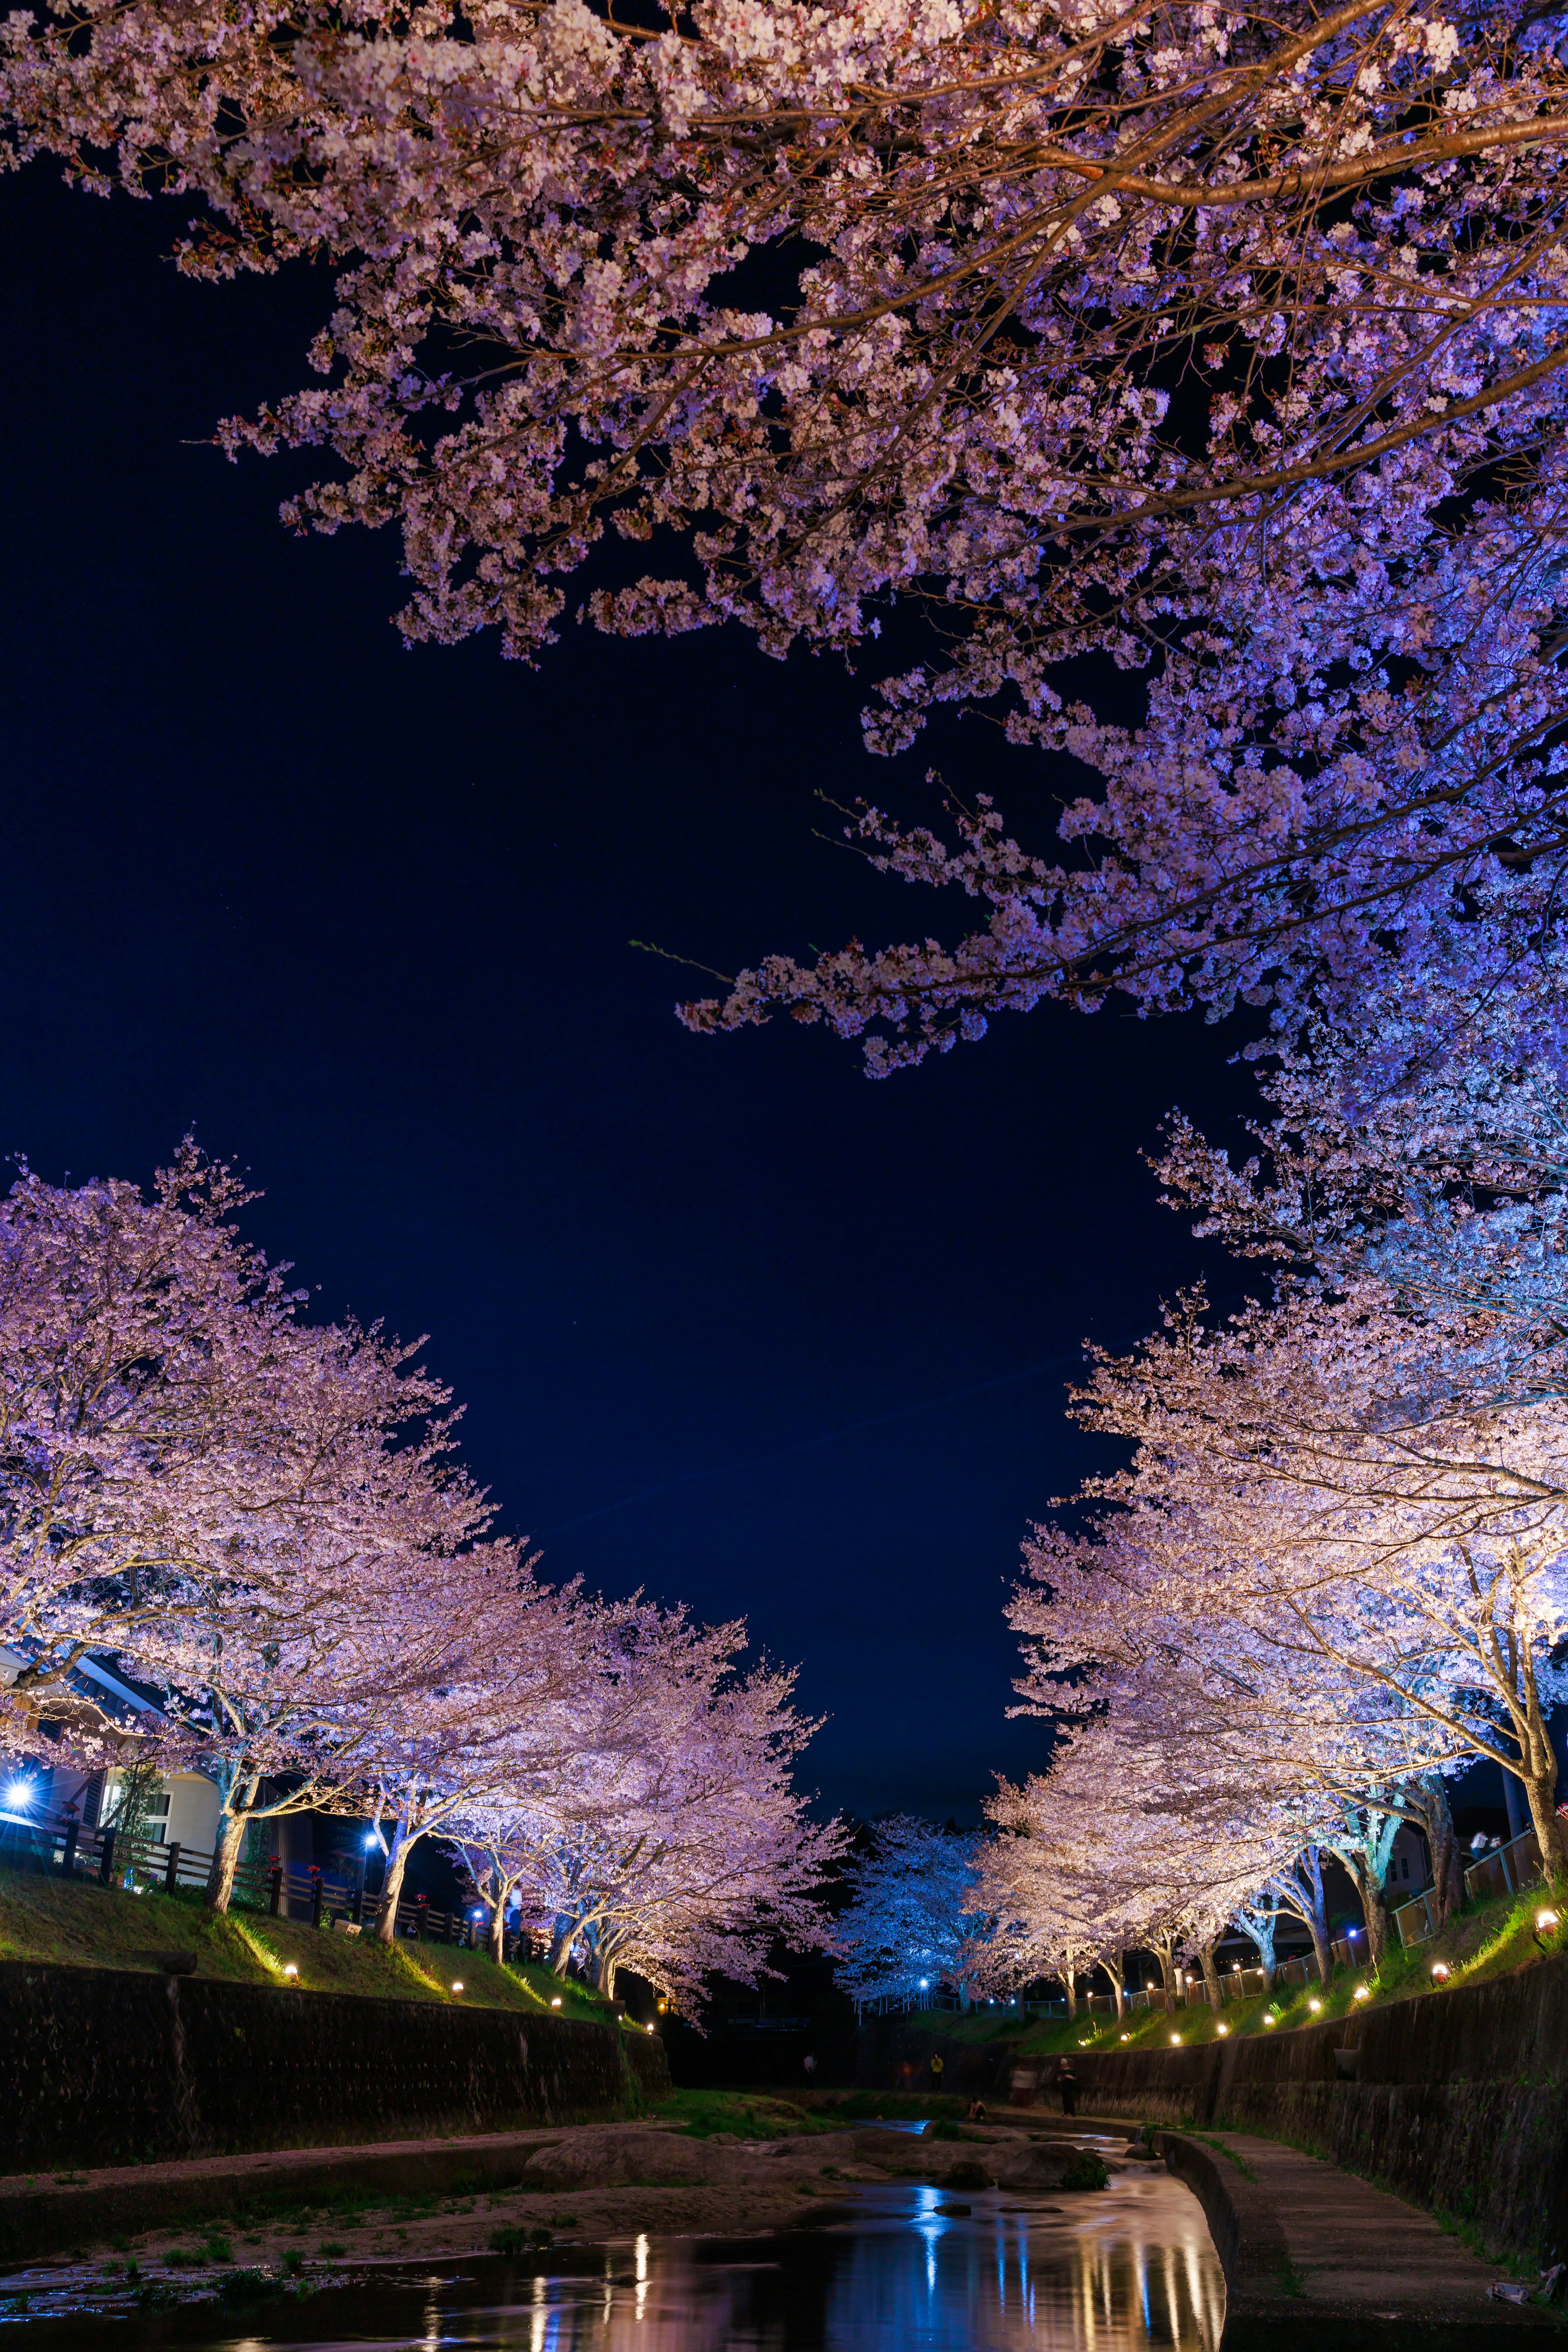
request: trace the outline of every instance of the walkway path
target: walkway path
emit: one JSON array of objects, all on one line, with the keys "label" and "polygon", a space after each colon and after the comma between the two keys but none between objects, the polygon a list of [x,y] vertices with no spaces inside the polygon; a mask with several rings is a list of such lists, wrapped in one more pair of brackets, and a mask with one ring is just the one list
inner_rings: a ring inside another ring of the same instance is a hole
[{"label": "walkway path", "polygon": [[1336,2168],[1267,2138],[1230,2132],[1202,2135],[1162,2131],[1159,2139],[1172,2167],[1200,2196],[1226,2273],[1228,2306],[1223,2352],[1284,2352],[1299,2345],[1327,2352],[1376,2344],[1385,2352],[1405,2341],[1443,2348],[1548,2340],[1568,2344],[1568,2329],[1553,2311],[1489,2299],[1488,2289],[1509,2274],[1478,2258],[1424,2211]]}]

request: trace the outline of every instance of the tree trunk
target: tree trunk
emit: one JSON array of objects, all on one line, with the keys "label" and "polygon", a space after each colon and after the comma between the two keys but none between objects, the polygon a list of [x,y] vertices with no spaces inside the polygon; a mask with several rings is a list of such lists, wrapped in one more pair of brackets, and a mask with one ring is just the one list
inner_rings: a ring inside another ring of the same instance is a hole
[{"label": "tree trunk", "polygon": [[1152,1948],[1161,1973],[1164,2009],[1167,2015],[1173,2015],[1176,2004],[1174,1997],[1175,1971],[1173,1939],[1168,1938],[1163,1941],[1156,1941]]},{"label": "tree trunk", "polygon": [[576,1920],[563,1917],[557,1919],[548,1952],[547,1965],[551,1973],[559,1978],[565,1977],[576,1930]]},{"label": "tree trunk", "polygon": [[413,1840],[407,1837],[401,1820],[395,1828],[386,1861],[383,1885],[375,1923],[375,1939],[385,1946],[391,1947],[395,1941],[397,1911],[408,1858]]},{"label": "tree trunk", "polygon": [[1521,1752],[1515,1776],[1524,1788],[1546,1883],[1560,1890],[1568,1875],[1568,1824],[1556,1816],[1557,1760],[1542,1714],[1529,1640],[1518,1642],[1511,1630],[1507,1637],[1510,1668],[1517,1658],[1516,1693],[1510,1707],[1513,1733]]},{"label": "tree trunk", "polygon": [[590,1950],[590,1981],[605,2000],[613,2000],[617,1963],[615,1939],[602,1933],[593,1936]]},{"label": "tree trunk", "polygon": [[1109,1979],[1114,1998],[1117,2016],[1119,2021],[1124,2018],[1126,2005],[1122,1969],[1113,1968],[1109,1961],[1101,1961],[1100,1968]]},{"label": "tree trunk", "polygon": [[1215,1955],[1215,1939],[1211,1937],[1200,1944],[1198,1950],[1206,1999],[1213,2011],[1217,2013],[1223,2006],[1223,1994]]},{"label": "tree trunk", "polygon": [[1541,1853],[1544,1876],[1549,1883],[1560,1885],[1568,1871],[1564,1857],[1563,1825],[1555,1813],[1556,1765],[1554,1758],[1548,1770],[1521,1769],[1521,1775],[1529,1804],[1531,1819]]},{"label": "tree trunk", "polygon": [[1521,1753],[1515,1775],[1523,1788],[1541,1854],[1543,1874],[1548,1882],[1560,1886],[1568,1872],[1568,1841],[1564,1835],[1565,1825],[1555,1813],[1558,1763],[1542,1714],[1531,1671],[1526,1677],[1525,1718],[1521,1725],[1516,1717],[1514,1727]]},{"label": "tree trunk", "polygon": [[1267,1896],[1267,1892],[1242,1907],[1233,1916],[1233,1923],[1254,1943],[1264,1980],[1264,1991],[1270,1996],[1275,1989],[1277,1963],[1275,1948],[1279,1907],[1277,1902],[1272,1908],[1264,1908]]},{"label": "tree trunk", "polygon": [[245,1812],[220,1814],[217,1838],[205,1895],[205,1906],[218,1913],[226,1913],[230,1903],[237,1864],[249,1818]]},{"label": "tree trunk", "polygon": [[1380,1968],[1388,1947],[1389,1934],[1389,1914],[1381,1874],[1374,1861],[1360,1853],[1345,1856],[1350,1864],[1363,1910],[1369,1966],[1374,1970]]},{"label": "tree trunk", "polygon": [[1069,2021],[1077,2019],[1077,1999],[1075,1975],[1069,1967],[1063,1973],[1062,1980],[1065,1987]]},{"label": "tree trunk", "polygon": [[1439,1931],[1462,1906],[1465,1896],[1462,1859],[1455,1833],[1447,1784],[1440,1775],[1434,1774],[1422,1781],[1420,1794],[1422,1825],[1428,1843],[1433,1877],[1433,1898]]},{"label": "tree trunk", "polygon": [[1379,1968],[1387,1950],[1390,1921],[1384,1888],[1390,1856],[1401,1822],[1401,1816],[1376,1804],[1344,1804],[1345,1839],[1333,1839],[1331,1846],[1352,1874],[1363,1910],[1367,1961],[1373,1969]]},{"label": "tree trunk", "polygon": [[489,1956],[498,1967],[504,1965],[505,1954],[504,1891],[493,1893],[488,1937]]},{"label": "tree trunk", "polygon": [[1307,1847],[1290,1870],[1269,1883],[1284,1906],[1309,1928],[1321,1982],[1327,1987],[1332,1971],[1332,1958],[1329,1938],[1322,1874],[1323,1847],[1314,1845]]}]

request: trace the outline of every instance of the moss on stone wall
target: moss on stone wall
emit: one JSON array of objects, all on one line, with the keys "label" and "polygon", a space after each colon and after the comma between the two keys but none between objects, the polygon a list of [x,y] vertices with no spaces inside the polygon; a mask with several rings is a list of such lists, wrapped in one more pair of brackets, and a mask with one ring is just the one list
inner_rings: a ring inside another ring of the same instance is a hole
[{"label": "moss on stone wall", "polygon": [[110,2163],[287,2146],[310,2146],[616,2116],[668,2087],[661,2043],[577,2020],[291,1990],[220,1980],[0,1962],[0,2102],[7,2171]]}]

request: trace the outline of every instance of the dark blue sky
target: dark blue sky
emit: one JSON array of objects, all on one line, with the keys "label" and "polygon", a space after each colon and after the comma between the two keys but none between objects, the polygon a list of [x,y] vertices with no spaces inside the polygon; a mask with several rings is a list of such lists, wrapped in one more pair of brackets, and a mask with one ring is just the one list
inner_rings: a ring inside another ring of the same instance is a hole
[{"label": "dark blue sky", "polygon": [[407,653],[387,622],[399,598],[394,539],[291,540],[275,517],[292,476],[203,446],[217,415],[293,387],[326,288],[305,275],[219,289],[184,284],[165,259],[182,209],[72,196],[46,168],[1,182],[5,695],[0,901],[0,1143],[48,1175],[146,1174],[187,1127],[265,1189],[256,1232],[339,1310],[431,1335],[429,1359],[468,1402],[467,1450],[514,1527],[543,1538],[547,1570],[748,1617],[759,1643],[802,1666],[805,1703],[827,1715],[812,1776],[831,1803],[973,1816],[992,1772],[1043,1759],[1040,1727],[1005,1722],[1013,1649],[999,1614],[1024,1528],[1089,1461],[1061,1410],[1083,1339],[1130,1341],[1201,1259],[1138,1157],[1173,1100],[1215,1122],[1245,1096],[1220,1037],[1197,1024],[1038,1013],[912,1077],[868,1085],[853,1051],[792,1025],[742,1040],[695,1041],[669,1017],[680,976],[627,945],[646,937],[727,970],[771,949],[897,937],[961,920],[817,840],[816,788],[915,802],[932,759],[964,791],[989,788],[1043,840],[1061,779],[980,725],[953,726],[889,770],[859,748],[856,687],[826,663],[769,664],[738,635],[622,646],[574,629],[538,675],[501,663],[492,642]]}]

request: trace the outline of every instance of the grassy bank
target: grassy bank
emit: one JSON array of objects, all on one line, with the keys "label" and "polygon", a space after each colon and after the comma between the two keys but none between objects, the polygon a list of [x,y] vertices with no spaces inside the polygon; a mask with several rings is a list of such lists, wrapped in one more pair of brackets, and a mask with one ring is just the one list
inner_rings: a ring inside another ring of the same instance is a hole
[{"label": "grassy bank", "polygon": [[369,1997],[450,2002],[609,2021],[614,2012],[592,1991],[525,1964],[500,1968],[481,1952],[403,1940],[386,1948],[367,1934],[359,1937],[249,1912],[212,1914],[195,1895],[131,1894],[94,1884],[0,1870],[0,1959],[156,1971],[160,1953],[194,1953],[201,1976]]},{"label": "grassy bank", "polygon": [[815,2092],[800,2102],[765,2092],[693,2089],[678,2092],[653,2111],[658,2117],[689,2137],[707,2138],[721,2132],[742,2139],[771,2139],[814,2132],[837,2132],[862,2122],[931,2120],[951,2133],[955,2119],[964,2114],[968,2102],[955,2095],[871,2091]]},{"label": "grassy bank", "polygon": [[[1242,2001],[1226,2001],[1218,2014],[1198,2002],[1168,2014],[1162,2009],[1130,2011],[1124,2018],[1100,2015],[1035,2021],[1021,2029],[1005,2009],[976,2011],[966,2017],[931,2012],[926,2021],[947,2039],[984,2044],[1003,2040],[1025,2053],[1169,2045],[1173,2036],[1185,2044],[1285,2031],[1397,2000],[1425,1996],[1441,1983],[1452,1987],[1507,1974],[1537,1962],[1544,1956],[1533,1938],[1534,1916],[1545,1899],[1539,1888],[1527,1895],[1501,1896],[1474,1906],[1452,1921],[1440,1937],[1408,1951],[1397,1947],[1386,1955],[1381,1970],[1340,1969],[1327,1989],[1314,1983]],[[1563,1929],[1543,1938],[1550,1952],[1568,1948],[1568,1914]],[[1447,1969],[1447,1978],[1434,1979],[1434,1965]]]}]

